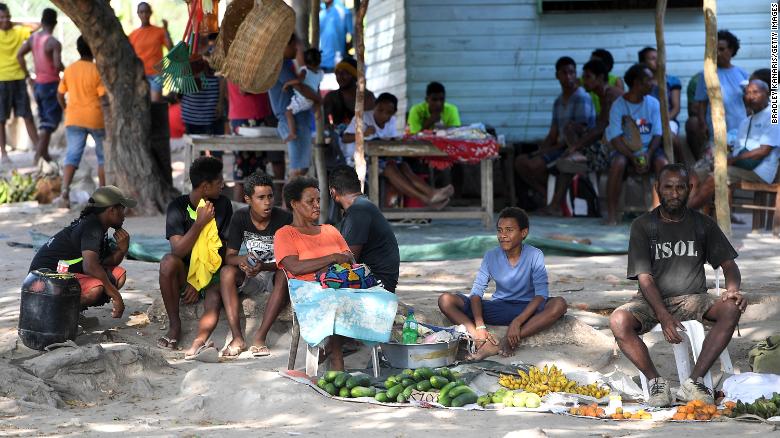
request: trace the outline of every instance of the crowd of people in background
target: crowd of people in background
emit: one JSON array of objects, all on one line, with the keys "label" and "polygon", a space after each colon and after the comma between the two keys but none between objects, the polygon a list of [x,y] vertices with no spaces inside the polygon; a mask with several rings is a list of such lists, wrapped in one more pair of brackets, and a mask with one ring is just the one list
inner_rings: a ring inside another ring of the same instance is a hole
[{"label": "crowd of people in background", "polygon": [[[665,75],[669,126],[661,126],[656,49],[647,46],[637,53],[637,61],[622,76],[612,73],[615,61],[608,49],[595,49],[580,72],[574,59],[563,55],[555,64],[555,75],[562,93],[554,100],[550,130],[534,151],[516,157],[516,176],[527,187],[531,200],[523,205],[546,215],[563,215],[566,208],[566,195],[576,175],[606,175],[606,224],[619,223],[618,206],[627,175],[655,175],[668,161],[661,141],[664,129],[672,135],[675,157],[697,170],[693,174],[692,206],[708,209],[712,196],[712,124],[703,72],[693,75],[688,86],[688,115],[683,138],[678,118],[681,111],[682,82],[674,74]],[[259,168],[270,168],[272,177],[279,181],[307,173],[311,164],[313,119],[321,117],[333,145],[327,152],[328,168],[341,164],[354,165],[355,101],[357,89],[357,62],[349,56],[352,14],[339,1],[326,1],[321,13],[321,50],[305,50],[305,45],[293,34],[284,50],[284,59],[278,80],[267,93],[252,94],[219,76],[203,61],[204,82],[197,93],[165,95],[156,67],[172,44],[166,19],[161,27],[152,24],[152,6],[142,1],[136,11],[141,24],[127,36],[147,75],[151,102],[169,101],[181,114],[185,133],[211,135],[236,134],[241,126],[275,126],[281,139],[288,144],[289,169],[285,170],[283,153],[235,152],[233,161],[234,201],[243,200],[243,180]],[[62,195],[57,201],[60,206],[69,207],[69,185],[83,153],[87,136],[92,136],[97,151],[99,183],[103,185],[102,158],[104,89],[83,37],[77,44],[80,59],[66,68],[62,62],[62,45],[53,35],[58,13],[51,9],[44,10],[40,23],[13,23],[6,5],[0,5],[3,48],[0,57],[0,118],[7,121],[12,114],[23,119],[35,148],[35,159],[51,160],[47,145],[64,116],[67,136]],[[765,87],[755,83],[752,97],[747,95],[748,82],[769,80],[767,68],[750,75],[731,62],[739,50],[739,39],[727,30],[718,32],[718,71],[724,103],[729,144],[733,147],[728,181],[775,182],[779,147],[774,127],[766,127],[755,116],[765,109]],[[363,124],[366,140],[386,140],[431,129],[461,126],[459,109],[446,99],[445,86],[437,81],[427,85],[425,100],[408,108],[405,131],[397,119],[398,99],[390,93],[365,92]],[[382,160],[380,171],[385,181],[384,206],[397,205],[403,197],[415,199],[437,210],[447,206],[456,189],[448,183],[438,188],[420,176],[426,166],[412,159]],[[37,129],[31,112],[27,81],[32,82],[39,115]],[[338,88],[325,94],[319,89],[325,74],[334,74]],[[200,45],[203,57],[208,58],[217,35],[212,34]],[[2,163],[8,163],[4,128],[0,134]],[[35,68],[34,81],[24,59],[31,52]],[[557,177],[551,193],[547,193],[549,175]],[[747,129],[739,129],[747,119]]]}]

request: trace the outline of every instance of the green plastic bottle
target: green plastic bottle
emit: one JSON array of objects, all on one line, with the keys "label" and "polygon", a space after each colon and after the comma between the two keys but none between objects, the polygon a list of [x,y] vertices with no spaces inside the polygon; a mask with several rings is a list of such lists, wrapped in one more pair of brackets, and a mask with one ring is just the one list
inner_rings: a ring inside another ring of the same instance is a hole
[{"label": "green plastic bottle", "polygon": [[413,308],[409,308],[406,319],[403,326],[402,337],[403,344],[416,344],[418,335],[418,324],[414,316],[414,312]]}]

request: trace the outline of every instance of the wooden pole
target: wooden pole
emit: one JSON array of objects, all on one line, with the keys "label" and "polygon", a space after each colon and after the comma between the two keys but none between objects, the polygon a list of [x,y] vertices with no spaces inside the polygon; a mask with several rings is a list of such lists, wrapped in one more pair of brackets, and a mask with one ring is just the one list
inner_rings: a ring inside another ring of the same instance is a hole
[{"label": "wooden pole", "polygon": [[663,145],[665,153],[670,162],[675,162],[674,155],[672,132],[670,132],[669,109],[666,78],[666,55],[664,33],[664,24],[667,2],[667,0],[658,0],[656,7],[656,22],[655,29],[657,45],[657,58],[656,79],[659,90],[659,98],[661,110],[661,116],[663,131]]},{"label": "wooden pole", "polygon": [[[329,197],[327,181],[327,170],[325,160],[325,155],[324,130],[323,119],[324,115],[322,105],[320,105],[319,117],[315,121],[316,130],[315,143],[313,150],[315,169],[317,175],[320,194],[320,223],[326,223],[329,211]],[[309,42],[311,48],[319,48],[319,22],[320,0],[311,0],[309,11],[310,25]]]},{"label": "wooden pole", "polygon": [[369,2],[369,0],[360,0],[354,24],[355,34],[355,50],[358,70],[357,87],[355,107],[355,118],[356,122],[355,127],[355,149],[354,156],[355,168],[361,184],[361,188],[364,187],[366,172],[366,163],[364,149],[364,127],[363,118],[366,86],[364,53],[365,49],[364,44],[364,33],[363,24]]},{"label": "wooden pole", "polygon": [[717,19],[716,0],[703,0],[703,7],[706,37],[704,67],[704,76],[707,88],[712,122],[715,146],[714,160],[715,196],[716,219],[719,226],[727,237],[731,237],[731,230],[729,196],[729,189],[727,183],[727,136],[725,120],[725,113],[719,79],[717,73]]}]

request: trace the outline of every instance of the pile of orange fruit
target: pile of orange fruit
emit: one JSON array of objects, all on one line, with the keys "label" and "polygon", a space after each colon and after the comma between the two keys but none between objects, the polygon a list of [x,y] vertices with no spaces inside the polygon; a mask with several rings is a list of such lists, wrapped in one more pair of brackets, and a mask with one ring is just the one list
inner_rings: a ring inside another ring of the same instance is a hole
[{"label": "pile of orange fruit", "polygon": [[593,403],[593,404],[570,408],[569,413],[572,415],[601,418],[605,418],[606,416],[604,409],[599,408],[597,404]]},{"label": "pile of orange fruit", "polygon": [[682,420],[707,421],[718,418],[722,416],[728,416],[732,411],[735,405],[732,401],[725,404],[726,408],[722,410],[717,409],[717,406],[712,404],[707,404],[700,400],[689,401],[686,405],[677,407],[676,413],[672,416],[672,420]]},{"label": "pile of orange fruit", "polygon": [[641,409],[633,413],[628,412],[624,412],[622,408],[618,407],[615,411],[615,413],[608,417],[614,420],[648,420],[652,419],[652,414],[648,413]]}]

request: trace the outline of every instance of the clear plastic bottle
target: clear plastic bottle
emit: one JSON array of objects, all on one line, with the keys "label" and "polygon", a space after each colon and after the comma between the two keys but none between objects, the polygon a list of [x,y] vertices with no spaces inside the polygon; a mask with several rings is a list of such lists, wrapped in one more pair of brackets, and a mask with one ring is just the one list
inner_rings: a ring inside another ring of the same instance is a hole
[{"label": "clear plastic bottle", "polygon": [[403,344],[416,344],[418,335],[418,324],[414,316],[414,310],[409,307],[406,319],[403,326],[402,336],[402,340]]}]

